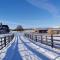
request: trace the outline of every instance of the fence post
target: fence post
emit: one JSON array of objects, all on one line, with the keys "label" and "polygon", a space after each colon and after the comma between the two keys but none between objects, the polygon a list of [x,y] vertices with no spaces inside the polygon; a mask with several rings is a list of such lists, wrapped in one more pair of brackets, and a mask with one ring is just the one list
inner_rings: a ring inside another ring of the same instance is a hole
[{"label": "fence post", "polygon": [[3,48],[2,45],[2,37],[1,40],[1,50]]},{"label": "fence post", "polygon": [[30,39],[30,35],[29,33],[29,37]]},{"label": "fence post", "polygon": [[33,39],[33,34],[32,36],[32,41]]},{"label": "fence post", "polygon": [[30,35],[30,40],[31,38],[31,33]]},{"label": "fence post", "polygon": [[10,43],[10,36],[8,36],[8,43]]},{"label": "fence post", "polygon": [[43,38],[42,40],[42,34],[41,37],[41,44],[42,42]]},{"label": "fence post", "polygon": [[35,39],[37,43],[37,35],[35,35]]},{"label": "fence post", "polygon": [[48,43],[47,40],[47,35],[46,38],[46,45]]},{"label": "fence post", "polygon": [[51,35],[51,46],[53,49],[53,35]]},{"label": "fence post", "polygon": [[30,38],[31,40],[31,36],[30,34]]},{"label": "fence post", "polygon": [[6,37],[4,37],[4,43],[6,47]]}]

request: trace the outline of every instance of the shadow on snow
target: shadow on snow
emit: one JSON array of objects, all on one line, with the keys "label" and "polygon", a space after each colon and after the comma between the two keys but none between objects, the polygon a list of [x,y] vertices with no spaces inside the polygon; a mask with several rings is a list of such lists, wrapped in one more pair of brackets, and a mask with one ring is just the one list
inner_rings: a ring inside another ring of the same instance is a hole
[{"label": "shadow on snow", "polygon": [[51,60],[49,58],[40,53],[29,46],[28,46],[26,42],[22,41],[26,47],[36,55],[43,60]]},{"label": "shadow on snow", "polygon": [[6,55],[3,60],[23,60],[21,55],[20,54],[18,50],[18,38],[17,36],[17,41],[16,42],[14,41],[10,47],[8,49],[6,53]]}]

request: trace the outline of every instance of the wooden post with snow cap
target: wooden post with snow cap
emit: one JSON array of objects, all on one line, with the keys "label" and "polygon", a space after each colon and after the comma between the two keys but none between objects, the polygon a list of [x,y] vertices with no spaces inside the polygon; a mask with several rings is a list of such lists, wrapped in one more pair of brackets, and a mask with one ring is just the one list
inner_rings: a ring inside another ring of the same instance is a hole
[{"label": "wooden post with snow cap", "polygon": [[48,44],[47,39],[47,35],[46,38],[46,44]]},{"label": "wooden post with snow cap", "polygon": [[49,29],[48,32],[48,34],[52,35],[51,36],[51,47],[53,48],[54,47],[53,36],[54,33],[52,29]]},{"label": "wooden post with snow cap", "polygon": [[35,35],[35,39],[37,43],[37,35]]},{"label": "wooden post with snow cap", "polygon": [[6,37],[4,37],[4,43],[6,47]]},{"label": "wooden post with snow cap", "polygon": [[1,48],[0,49],[4,48],[2,46],[2,37],[0,43],[1,41]]},{"label": "wooden post with snow cap", "polygon": [[42,34],[41,37],[41,44],[42,42],[43,38],[42,40]]},{"label": "wooden post with snow cap", "polygon": [[52,43],[51,47],[53,48],[54,44],[53,43],[53,35],[51,33],[51,45]]},{"label": "wooden post with snow cap", "polygon": [[33,41],[33,34],[31,34],[31,38]]}]

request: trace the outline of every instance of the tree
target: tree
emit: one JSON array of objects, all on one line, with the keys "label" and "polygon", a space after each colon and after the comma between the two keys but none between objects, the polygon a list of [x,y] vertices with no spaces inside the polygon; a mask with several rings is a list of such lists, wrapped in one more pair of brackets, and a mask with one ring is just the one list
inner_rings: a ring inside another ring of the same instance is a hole
[{"label": "tree", "polygon": [[49,28],[48,33],[49,34],[51,35],[51,47],[53,48],[54,45],[53,40],[53,36],[54,32],[51,28],[50,30]]},{"label": "tree", "polygon": [[23,31],[24,30],[22,26],[20,25],[18,25],[15,30],[18,31]]},{"label": "tree", "polygon": [[49,29],[48,32],[49,35],[53,35],[54,33],[52,29]]}]

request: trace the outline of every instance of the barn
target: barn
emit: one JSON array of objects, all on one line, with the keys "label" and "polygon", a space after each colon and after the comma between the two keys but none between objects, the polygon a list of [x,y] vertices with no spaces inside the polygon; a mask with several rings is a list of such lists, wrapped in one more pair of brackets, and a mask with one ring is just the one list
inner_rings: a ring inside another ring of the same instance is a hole
[{"label": "barn", "polygon": [[39,28],[35,29],[35,32],[40,33],[48,33],[48,28]]}]

